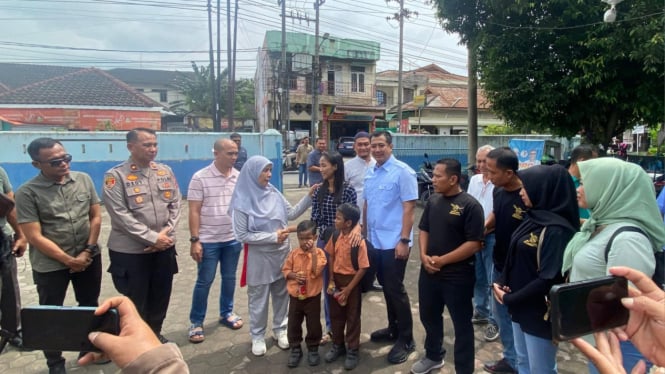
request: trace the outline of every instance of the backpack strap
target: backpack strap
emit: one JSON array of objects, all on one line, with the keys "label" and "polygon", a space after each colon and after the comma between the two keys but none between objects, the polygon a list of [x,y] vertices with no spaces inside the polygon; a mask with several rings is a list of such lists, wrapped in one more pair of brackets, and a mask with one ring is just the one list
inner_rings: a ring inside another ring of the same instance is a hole
[{"label": "backpack strap", "polygon": [[351,262],[354,270],[357,271],[359,270],[358,256],[359,254],[359,246],[353,246],[351,249]]},{"label": "backpack strap", "polygon": [[[662,249],[654,253],[655,263],[654,273],[651,278],[661,289],[665,289],[665,251]],[[647,234],[643,230],[638,227],[634,226],[622,226],[615,231],[610,238],[605,248],[604,256],[606,264],[608,259],[609,254],[613,241],[617,235],[623,232],[637,232],[643,235],[648,238]]]},{"label": "backpack strap", "polygon": [[540,271],[540,262],[542,245],[547,227],[543,227],[543,228],[539,236],[539,239],[537,247],[537,270]]},{"label": "backpack strap", "polygon": [[[358,255],[359,257],[359,246],[353,246],[351,249],[351,262],[354,270],[357,271],[359,270]],[[335,249],[336,242],[340,234],[339,230],[335,230],[331,238],[333,247],[333,253]]]},{"label": "backpack strap", "polygon": [[610,250],[614,240],[620,233],[625,232],[635,232],[640,233],[646,237],[648,238],[646,233],[641,229],[639,227],[633,226],[623,226],[614,231],[614,232],[607,243],[605,249],[604,254],[605,262],[607,263]]}]

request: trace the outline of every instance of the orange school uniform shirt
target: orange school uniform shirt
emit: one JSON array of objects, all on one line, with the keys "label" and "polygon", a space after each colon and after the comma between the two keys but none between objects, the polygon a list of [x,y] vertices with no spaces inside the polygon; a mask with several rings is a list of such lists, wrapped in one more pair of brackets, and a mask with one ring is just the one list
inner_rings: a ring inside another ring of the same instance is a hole
[{"label": "orange school uniform shirt", "polygon": [[[318,295],[322,291],[323,285],[323,281],[322,272],[327,264],[326,256],[322,249],[316,248],[310,252],[305,252],[300,248],[296,248],[289,253],[282,269],[284,277],[287,278],[287,275],[292,272],[296,273],[301,272],[308,274],[306,283],[307,295],[308,298]],[[298,298],[300,285],[296,279],[287,279],[287,290],[290,295]],[[316,268],[312,272],[312,255],[316,255]]]},{"label": "orange school uniform shirt", "polygon": [[[352,245],[350,244],[349,235],[344,235],[340,233],[340,234],[336,241],[334,250],[332,237],[327,243],[325,247],[326,252],[330,255],[333,262],[333,272],[338,274],[353,275],[357,272],[353,267],[351,259],[351,253]],[[367,254],[367,249],[365,240],[362,240],[358,248],[358,269],[369,268],[369,262]]]}]

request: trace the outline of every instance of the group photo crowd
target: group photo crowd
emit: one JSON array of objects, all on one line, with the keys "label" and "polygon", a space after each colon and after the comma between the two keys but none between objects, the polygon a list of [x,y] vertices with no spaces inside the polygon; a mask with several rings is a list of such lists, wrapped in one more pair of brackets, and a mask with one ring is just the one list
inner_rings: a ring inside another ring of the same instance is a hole
[{"label": "group photo crowd", "polygon": [[[353,137],[355,157],[345,159],[322,139],[301,138],[295,153],[301,197],[293,204],[270,181],[281,169],[264,155],[248,155],[239,132],[220,137],[212,145],[212,161],[187,180],[178,180],[169,165],[158,161],[158,134],[150,128],[136,128],[126,133],[128,159],[106,171],[100,182],[71,167],[73,157],[58,138],[35,137],[26,148],[35,176],[20,186],[12,186],[5,170],[0,168],[0,354],[7,343],[20,350],[44,347],[21,334],[28,322],[22,321],[17,259],[27,256],[39,306],[64,306],[71,283],[76,307],[94,307],[98,317],[114,309],[119,317],[119,335],[90,330],[88,338],[97,351],[78,351],[77,366],[114,364],[124,373],[190,373],[190,368],[178,345],[165,336],[165,319],[173,303],[186,303],[189,310],[185,344],[204,346],[212,339],[206,317],[213,314],[221,327],[250,334],[249,356],[264,358],[273,343],[288,356],[279,373],[309,366],[318,371],[335,362],[349,372],[369,357],[361,351],[362,333],[368,334],[370,342],[385,346],[385,368],[411,361],[410,373],[424,374],[449,368],[459,374],[476,372],[534,374],[558,373],[559,338],[553,332],[554,319],[550,290],[557,285],[598,279],[610,275],[627,278],[629,290],[617,307],[627,310],[627,323],[610,329],[595,328],[569,340],[586,358],[588,373],[665,373],[665,296],[664,285],[665,193],[656,194],[651,177],[638,165],[600,154],[593,144],[575,146],[566,165],[541,165],[520,169],[518,157],[510,147],[484,145],[476,150],[474,175],[464,184],[466,169],[454,158],[439,159],[430,170],[432,195],[421,204],[416,171],[393,155],[393,136],[389,131],[359,132]],[[196,263],[196,276],[185,301],[173,297],[174,277],[179,271],[178,255]],[[363,312],[364,294],[381,297],[383,327],[369,331]],[[51,374],[66,373],[70,367],[62,351],[46,349],[41,366]],[[500,343],[500,355],[478,365],[475,328],[482,329],[481,340]],[[408,259],[419,264],[415,293],[406,288]],[[110,277],[116,296],[100,300],[104,272]],[[175,235],[180,221],[186,221],[189,238]],[[239,292],[246,294],[247,306],[242,314],[236,300]],[[579,304],[579,314],[593,320],[593,310]],[[424,328],[424,341],[414,335],[414,322]],[[111,226],[106,243],[101,239],[102,224]],[[209,313],[209,297],[216,303]],[[562,319],[561,326],[574,322]]]}]

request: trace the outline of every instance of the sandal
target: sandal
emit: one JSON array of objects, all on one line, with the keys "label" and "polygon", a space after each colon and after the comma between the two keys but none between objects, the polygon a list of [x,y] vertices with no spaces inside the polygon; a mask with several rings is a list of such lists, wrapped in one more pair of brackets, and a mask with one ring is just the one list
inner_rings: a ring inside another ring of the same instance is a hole
[{"label": "sandal", "polygon": [[205,340],[204,331],[201,325],[192,325],[189,329],[188,335],[189,337],[189,341],[194,344],[197,344],[202,342]]},{"label": "sandal", "polygon": [[222,317],[219,319],[219,323],[231,329],[235,330],[239,329],[243,326],[243,322],[242,318],[234,313],[232,313],[226,317]]}]

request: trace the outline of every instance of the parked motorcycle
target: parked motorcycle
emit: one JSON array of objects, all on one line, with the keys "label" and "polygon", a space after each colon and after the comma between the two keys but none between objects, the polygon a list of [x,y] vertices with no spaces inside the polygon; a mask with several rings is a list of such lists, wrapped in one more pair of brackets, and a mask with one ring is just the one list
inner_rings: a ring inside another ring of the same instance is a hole
[{"label": "parked motorcycle", "polygon": [[425,204],[434,191],[432,181],[432,176],[433,168],[431,162],[429,161],[428,154],[424,152],[424,160],[423,164],[417,173],[416,173],[418,185],[418,191],[419,201],[424,204]]},{"label": "parked motorcycle", "polygon": [[298,166],[296,162],[296,153],[288,150],[283,150],[282,160],[283,164],[283,171],[293,171],[298,169]]}]

